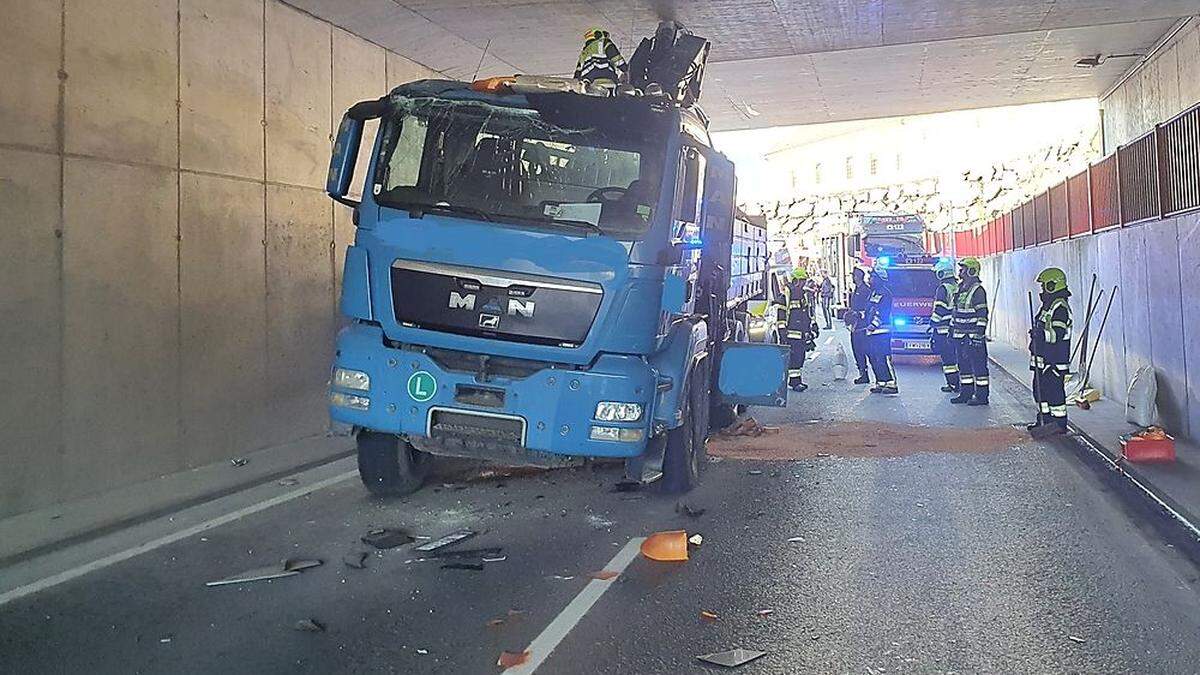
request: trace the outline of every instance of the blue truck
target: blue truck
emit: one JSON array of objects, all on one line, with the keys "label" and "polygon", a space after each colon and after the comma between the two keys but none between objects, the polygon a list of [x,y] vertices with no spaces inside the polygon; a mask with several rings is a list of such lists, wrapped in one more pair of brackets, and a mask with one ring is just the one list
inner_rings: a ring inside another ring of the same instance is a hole
[{"label": "blue truck", "polygon": [[[735,182],[733,163],[713,149],[703,112],[661,96],[590,94],[574,80],[516,76],[472,82],[425,80],[402,85],[381,99],[358,103],[345,114],[335,140],[326,192],[352,208],[356,234],[346,253],[340,309],[349,323],[338,335],[329,392],[331,417],[354,428],[361,479],[374,495],[404,495],[420,488],[433,455],[486,459],[510,465],[564,466],[595,457],[624,460],[625,481],[658,482],[669,492],[690,490],[704,464],[709,427],[728,422],[737,405],[785,405],[786,348],[746,341],[747,303],[766,291],[766,233],[735,216]],[[379,120],[364,177],[355,177],[365,124]],[[361,200],[349,195],[361,179]]]}]

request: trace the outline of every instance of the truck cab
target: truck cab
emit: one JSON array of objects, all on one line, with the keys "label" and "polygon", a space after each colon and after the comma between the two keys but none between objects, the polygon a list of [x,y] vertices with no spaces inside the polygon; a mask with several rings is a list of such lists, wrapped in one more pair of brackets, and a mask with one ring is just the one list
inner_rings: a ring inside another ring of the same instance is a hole
[{"label": "truck cab", "polygon": [[[355,242],[347,251],[340,307],[351,323],[338,335],[330,391],[330,415],[355,428],[362,481],[376,494],[405,494],[420,487],[431,455],[483,458],[507,464],[562,466],[591,457],[624,459],[628,480],[661,481],[669,491],[688,490],[699,474],[711,415],[740,404],[783,405],[785,355],[778,347],[738,342],[737,323],[752,295],[765,290],[765,234],[761,257],[737,242],[734,165],[712,148],[702,113],[664,100],[638,96],[591,96],[540,78],[517,77],[471,83],[429,80],[402,85],[380,100],[361,102],[347,112],[336,139],[327,188],[331,197],[354,207]],[[367,120],[380,120],[359,202],[348,197]]]}]

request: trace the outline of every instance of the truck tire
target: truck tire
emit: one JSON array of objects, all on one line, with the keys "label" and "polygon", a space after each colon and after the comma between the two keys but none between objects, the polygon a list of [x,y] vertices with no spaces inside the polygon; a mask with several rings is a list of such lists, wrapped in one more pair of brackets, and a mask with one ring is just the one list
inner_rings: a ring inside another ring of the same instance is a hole
[{"label": "truck tire", "polygon": [[418,451],[395,435],[361,430],[357,435],[357,455],[360,478],[370,494],[379,497],[398,497],[412,494],[421,488],[428,474],[430,459],[426,454]]},{"label": "truck tire", "polygon": [[709,365],[707,360],[702,360],[694,369],[689,379],[689,383],[683,406],[683,424],[668,432],[663,462],[662,490],[669,494],[677,494],[689,491],[697,484],[700,472],[707,462],[705,446],[708,434],[709,400]]}]

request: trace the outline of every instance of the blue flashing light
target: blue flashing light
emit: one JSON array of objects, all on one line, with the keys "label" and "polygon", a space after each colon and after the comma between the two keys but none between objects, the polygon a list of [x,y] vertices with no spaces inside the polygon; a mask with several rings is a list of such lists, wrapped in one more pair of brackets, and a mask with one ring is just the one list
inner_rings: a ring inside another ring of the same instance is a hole
[{"label": "blue flashing light", "polygon": [[876,264],[882,267],[886,267],[890,265],[891,261],[891,258],[887,256],[882,256],[876,259]]},{"label": "blue flashing light", "polygon": [[894,326],[906,326],[908,323],[907,319],[903,317],[895,317],[892,322]]}]

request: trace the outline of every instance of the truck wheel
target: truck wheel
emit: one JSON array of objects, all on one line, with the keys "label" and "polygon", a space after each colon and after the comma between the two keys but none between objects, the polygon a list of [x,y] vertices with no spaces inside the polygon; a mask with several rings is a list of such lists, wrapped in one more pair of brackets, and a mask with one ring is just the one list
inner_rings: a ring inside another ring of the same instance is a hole
[{"label": "truck wheel", "polygon": [[709,369],[707,359],[697,365],[690,378],[683,408],[683,424],[668,432],[663,463],[662,487],[665,492],[675,494],[690,491],[697,482],[701,468],[706,462],[705,444],[708,433],[708,375]]},{"label": "truck wheel", "polygon": [[380,497],[397,497],[412,494],[421,488],[428,474],[430,459],[426,454],[418,451],[395,435],[361,430],[357,436],[357,454],[360,477],[364,485],[372,495]]}]

